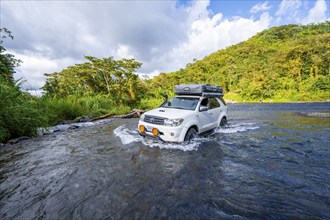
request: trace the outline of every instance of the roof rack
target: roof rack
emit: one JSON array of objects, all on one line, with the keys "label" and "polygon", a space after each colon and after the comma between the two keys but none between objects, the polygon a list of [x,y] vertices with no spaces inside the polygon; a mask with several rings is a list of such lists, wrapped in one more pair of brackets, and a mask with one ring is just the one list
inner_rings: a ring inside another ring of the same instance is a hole
[{"label": "roof rack", "polygon": [[199,96],[212,97],[216,97],[223,96],[223,89],[219,86],[212,86],[209,84],[181,84],[179,85],[175,85],[175,94],[180,95],[192,95]]}]

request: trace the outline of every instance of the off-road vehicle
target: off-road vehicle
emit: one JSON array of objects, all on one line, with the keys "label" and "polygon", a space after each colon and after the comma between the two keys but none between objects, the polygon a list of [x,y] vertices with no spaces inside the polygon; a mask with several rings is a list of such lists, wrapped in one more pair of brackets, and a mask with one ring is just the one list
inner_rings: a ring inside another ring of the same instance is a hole
[{"label": "off-road vehicle", "polygon": [[221,87],[217,86],[211,86],[208,84],[182,84],[175,86],[175,92],[176,96],[169,100],[165,100],[158,108],[148,111],[141,115],[138,125],[138,130],[140,135],[148,137],[154,137],[166,142],[181,142],[189,140],[197,136],[198,135],[212,130],[219,126],[224,126],[227,122],[227,106],[223,98],[223,91]]}]

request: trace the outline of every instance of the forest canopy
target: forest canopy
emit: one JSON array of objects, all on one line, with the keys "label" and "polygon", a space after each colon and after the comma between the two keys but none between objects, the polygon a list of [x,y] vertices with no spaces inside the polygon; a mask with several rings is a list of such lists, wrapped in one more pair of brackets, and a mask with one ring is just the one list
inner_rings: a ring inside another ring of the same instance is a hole
[{"label": "forest canopy", "polygon": [[60,72],[57,72],[49,74],[45,74],[46,78],[46,82],[43,88],[46,93],[46,96],[50,96],[65,97],[73,94],[77,96],[86,96],[98,94],[107,95],[117,102],[123,104],[129,104],[138,101],[141,97],[141,91],[142,83],[138,77],[134,72],[143,65],[133,59],[128,59],[114,60],[113,57],[99,59],[91,56],[84,56],[88,61],[81,64],[77,64],[73,66],[70,66]]}]

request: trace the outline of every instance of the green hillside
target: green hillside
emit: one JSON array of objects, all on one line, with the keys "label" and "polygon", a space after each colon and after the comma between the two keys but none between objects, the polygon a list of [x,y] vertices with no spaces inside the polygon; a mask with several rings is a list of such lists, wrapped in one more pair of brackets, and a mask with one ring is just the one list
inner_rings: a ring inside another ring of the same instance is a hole
[{"label": "green hillside", "polygon": [[148,81],[150,91],[154,94],[167,92],[173,94],[173,88],[175,84],[186,83],[206,83],[223,86],[225,93],[225,98],[237,101],[257,101],[261,99],[265,101],[322,101],[330,99],[330,21],[318,24],[313,24],[304,26],[298,25],[289,25],[271,28],[256,35],[248,40],[222,50],[220,50],[206,57],[191,64],[187,64],[186,68],[180,70],[172,73],[162,74]]}]

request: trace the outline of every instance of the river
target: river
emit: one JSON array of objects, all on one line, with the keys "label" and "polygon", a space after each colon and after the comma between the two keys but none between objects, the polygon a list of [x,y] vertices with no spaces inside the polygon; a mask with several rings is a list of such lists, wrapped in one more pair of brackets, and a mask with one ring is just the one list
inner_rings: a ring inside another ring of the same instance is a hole
[{"label": "river", "polygon": [[136,130],[138,119],[110,119],[92,123],[78,124],[79,128],[61,132],[56,132],[22,141],[16,144],[0,147],[0,219],[7,219],[307,219],[330,219],[330,120],[329,116],[330,103],[255,104],[228,104],[228,127],[216,129],[214,133],[183,144],[166,144],[152,140],[146,140],[139,136]]}]

